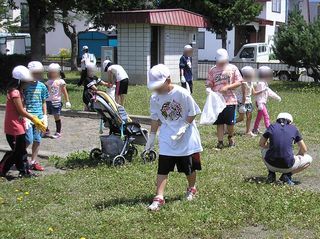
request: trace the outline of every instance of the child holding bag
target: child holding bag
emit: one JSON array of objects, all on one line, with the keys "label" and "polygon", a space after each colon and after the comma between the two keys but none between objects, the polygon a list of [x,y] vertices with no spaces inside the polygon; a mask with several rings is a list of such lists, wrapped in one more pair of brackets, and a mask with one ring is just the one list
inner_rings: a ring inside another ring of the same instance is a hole
[{"label": "child holding bag", "polygon": [[29,170],[27,158],[26,143],[25,137],[26,131],[25,126],[25,122],[24,117],[30,120],[38,130],[45,131],[45,126],[41,120],[36,116],[29,113],[24,109],[23,100],[23,95],[21,91],[23,82],[32,82],[33,80],[29,70],[23,66],[18,66],[13,69],[12,75],[12,79],[9,83],[7,93],[7,99],[5,116],[4,131],[6,135],[6,138],[12,150],[5,154],[4,158],[0,161],[0,176],[6,176],[7,173],[14,164],[19,172],[19,177],[25,177],[32,176],[32,174]]},{"label": "child holding bag", "polygon": [[202,149],[200,137],[198,130],[194,121],[196,115],[200,114],[200,109],[188,91],[182,87],[172,84],[170,77],[170,71],[165,65],[161,64],[153,67],[149,73],[148,88],[154,92],[150,100],[150,109],[152,122],[150,135],[145,150],[149,151],[153,149],[155,143],[156,133],[160,126],[159,141],[159,160],[157,178],[157,186],[156,195],[152,203],[148,208],[152,211],[157,211],[165,203],[164,196],[164,192],[168,178],[168,174],[174,170],[176,165],[179,172],[183,173],[187,176],[188,186],[185,199],[189,201],[193,200],[197,192],[196,187],[196,170],[201,170],[200,153]]}]

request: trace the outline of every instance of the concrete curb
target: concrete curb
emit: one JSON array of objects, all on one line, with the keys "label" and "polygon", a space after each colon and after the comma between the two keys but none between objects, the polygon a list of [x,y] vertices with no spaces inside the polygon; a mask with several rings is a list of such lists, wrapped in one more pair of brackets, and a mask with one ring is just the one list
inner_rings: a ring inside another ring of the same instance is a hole
[{"label": "concrete curb", "polygon": [[[61,115],[65,117],[80,118],[99,119],[100,119],[99,115],[95,112],[91,112],[81,111],[72,110],[62,109],[62,111]],[[147,116],[130,115],[130,117],[133,121],[138,123],[147,125],[151,125],[151,118]],[[4,104],[0,104],[0,110],[5,110],[6,105]]]}]

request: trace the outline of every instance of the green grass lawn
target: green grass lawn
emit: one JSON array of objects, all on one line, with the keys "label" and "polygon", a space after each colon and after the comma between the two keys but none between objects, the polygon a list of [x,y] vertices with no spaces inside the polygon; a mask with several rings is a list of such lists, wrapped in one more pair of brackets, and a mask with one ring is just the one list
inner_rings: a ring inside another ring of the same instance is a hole
[{"label": "green grass lawn", "polygon": [[[210,238],[232,238],[238,236],[242,230],[258,228],[255,235],[243,234],[241,238],[275,238],[304,238],[308,235],[312,238],[320,238],[320,190],[304,189],[309,180],[316,185],[320,182],[316,164],[308,171],[298,176],[303,184],[292,188],[284,186],[256,183],[250,178],[265,176],[266,170],[259,156],[258,139],[251,139],[237,135],[238,146],[234,149],[228,149],[218,152],[213,149],[216,144],[215,127],[199,126],[204,148],[202,156],[203,170],[199,175],[198,185],[199,197],[191,203],[183,200],[186,184],[184,176],[177,174],[171,175],[166,194],[167,203],[160,212],[152,213],[145,210],[155,191],[156,163],[143,165],[138,160],[121,168],[111,168],[104,165],[81,167],[69,171],[65,174],[59,174],[28,180],[17,180],[10,182],[0,182],[0,238],[17,238],[21,239],[42,238]],[[315,158],[319,156],[320,133],[319,120],[320,87],[313,84],[276,82],[270,86],[283,97],[282,103],[270,101],[269,108],[273,120],[280,111],[292,112],[296,124],[300,129]],[[150,94],[144,86],[130,87],[126,108],[129,113],[148,115],[148,98]],[[87,161],[87,153],[78,153],[66,159],[51,158],[50,160],[60,166],[70,166],[77,159],[77,164],[83,166]],[[206,97],[203,82],[195,82],[195,98],[202,108]],[[80,98],[80,89],[70,85],[69,90],[74,107],[78,107],[76,97]],[[238,131],[243,131],[243,124],[239,124]],[[264,231],[258,231],[261,226]]]}]

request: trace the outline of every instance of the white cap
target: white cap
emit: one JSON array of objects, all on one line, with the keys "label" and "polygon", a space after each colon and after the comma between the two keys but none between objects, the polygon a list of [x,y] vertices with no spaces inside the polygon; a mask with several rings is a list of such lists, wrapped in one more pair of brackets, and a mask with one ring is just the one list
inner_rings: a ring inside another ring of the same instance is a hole
[{"label": "white cap", "polygon": [[31,61],[30,63],[29,61],[28,68],[31,72],[31,73],[36,72],[43,72],[44,70],[44,68],[41,62],[37,61]]},{"label": "white cap", "polygon": [[96,65],[94,63],[90,62],[86,64],[86,67],[88,71],[96,71]]},{"label": "white cap", "polygon": [[273,74],[273,71],[270,67],[266,66],[262,66],[258,68],[259,75],[263,74],[261,75],[268,74]]},{"label": "white cap", "polygon": [[55,63],[51,63],[48,67],[48,72],[60,72],[61,70],[61,68],[59,64]]},{"label": "white cap", "polygon": [[20,65],[14,68],[12,72],[12,77],[17,80],[19,80],[25,82],[29,82],[33,81],[33,78],[31,74],[29,69],[27,67]]},{"label": "white cap", "polygon": [[83,46],[82,50],[88,50],[90,48],[86,45],[84,46]]},{"label": "white cap", "polygon": [[254,74],[255,71],[253,67],[249,66],[246,66],[242,68],[241,71],[243,75],[249,75]]},{"label": "white cap", "polygon": [[165,82],[170,76],[170,71],[167,66],[166,66],[162,64],[159,64],[151,68],[148,74],[148,84],[147,82],[148,89],[153,90],[154,90],[162,86]]},{"label": "white cap", "polygon": [[229,61],[229,55],[226,49],[220,48],[222,49],[218,49],[216,53],[216,60],[218,63],[221,62],[225,62]]},{"label": "white cap", "polygon": [[184,46],[184,51],[192,50],[193,49],[191,45],[188,45]]},{"label": "white cap", "polygon": [[277,118],[277,120],[280,119],[285,119],[291,122],[292,124],[293,122],[293,118],[291,114],[284,112],[282,113],[280,113]]},{"label": "white cap", "polygon": [[111,63],[111,61],[109,60],[105,60],[103,63],[103,71],[104,71],[107,65]]}]

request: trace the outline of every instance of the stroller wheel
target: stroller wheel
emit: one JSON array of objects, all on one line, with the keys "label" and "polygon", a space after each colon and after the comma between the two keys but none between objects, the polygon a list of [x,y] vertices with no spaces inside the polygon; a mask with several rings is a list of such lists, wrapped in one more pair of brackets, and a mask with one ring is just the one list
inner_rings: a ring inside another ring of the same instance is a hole
[{"label": "stroller wheel", "polygon": [[95,149],[92,149],[89,156],[90,158],[90,160],[100,160],[102,155],[102,151],[98,148],[93,148]]},{"label": "stroller wheel", "polygon": [[141,156],[144,162],[145,163],[152,162],[156,160],[157,156],[156,152],[152,150],[148,151],[144,151]]},{"label": "stroller wheel", "polygon": [[125,155],[126,159],[130,162],[132,162],[134,157],[136,157],[138,155],[138,151],[136,147],[132,146],[130,146],[130,148],[128,150],[127,154]]},{"label": "stroller wheel", "polygon": [[125,157],[121,155],[116,156],[113,160],[112,164],[114,164],[112,165],[116,167],[120,166],[123,166],[125,163]]}]

